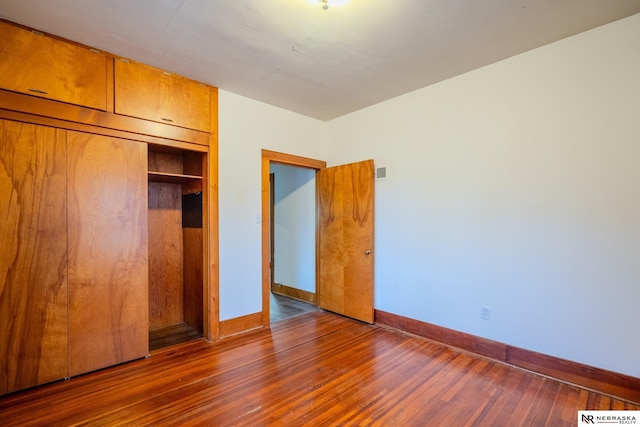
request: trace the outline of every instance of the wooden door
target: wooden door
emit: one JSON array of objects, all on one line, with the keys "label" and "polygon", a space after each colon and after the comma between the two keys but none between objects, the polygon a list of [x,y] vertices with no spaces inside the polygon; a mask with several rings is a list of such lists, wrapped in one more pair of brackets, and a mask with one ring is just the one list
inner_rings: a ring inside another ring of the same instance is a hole
[{"label": "wooden door", "polygon": [[373,159],[361,162],[319,170],[317,180],[319,211],[319,253],[318,290],[319,306],[324,309],[373,324],[373,260],[374,168]]},{"label": "wooden door", "polygon": [[67,338],[67,276],[66,161],[65,132],[51,128],[0,120],[0,395],[62,378],[68,377]]},{"label": "wooden door", "polygon": [[68,158],[69,282],[69,349],[70,375],[75,375],[148,355],[148,278],[147,255],[147,151],[146,143],[75,132],[68,132]]}]

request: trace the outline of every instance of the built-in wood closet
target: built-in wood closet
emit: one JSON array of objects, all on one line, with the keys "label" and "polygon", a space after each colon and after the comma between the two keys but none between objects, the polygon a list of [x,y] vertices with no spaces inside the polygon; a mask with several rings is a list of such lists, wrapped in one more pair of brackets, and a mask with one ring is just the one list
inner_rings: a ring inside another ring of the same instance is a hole
[{"label": "built-in wood closet", "polygon": [[184,329],[188,335],[216,339],[217,330],[217,89],[156,68],[0,20],[0,218],[0,395],[148,356],[151,336],[162,337],[162,330]]}]

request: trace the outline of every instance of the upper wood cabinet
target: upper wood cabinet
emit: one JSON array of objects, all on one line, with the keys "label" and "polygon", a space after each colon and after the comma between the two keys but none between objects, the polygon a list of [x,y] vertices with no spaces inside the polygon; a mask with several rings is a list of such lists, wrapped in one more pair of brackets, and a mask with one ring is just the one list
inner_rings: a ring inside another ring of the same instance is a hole
[{"label": "upper wood cabinet", "polygon": [[100,52],[68,43],[0,21],[0,84],[0,88],[105,111],[107,106],[107,57]]},{"label": "upper wood cabinet", "polygon": [[147,65],[122,59],[115,59],[115,113],[173,125],[207,132],[211,131],[211,109],[210,88],[204,85],[177,75],[169,73]]}]

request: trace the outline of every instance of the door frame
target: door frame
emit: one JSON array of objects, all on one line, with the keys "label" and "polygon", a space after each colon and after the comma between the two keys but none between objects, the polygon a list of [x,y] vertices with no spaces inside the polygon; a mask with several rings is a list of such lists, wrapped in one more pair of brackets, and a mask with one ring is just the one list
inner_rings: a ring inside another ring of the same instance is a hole
[{"label": "door frame", "polygon": [[[317,171],[326,168],[326,161],[304,157],[262,149],[261,190],[261,213],[262,219],[261,223],[262,233],[262,325],[267,327],[270,323],[270,296],[271,288],[270,284],[271,274],[270,260],[271,256],[271,201],[270,168],[271,164],[281,164],[312,169]],[[316,236],[318,232],[317,217],[316,219]],[[316,250],[316,265],[318,255]]]}]

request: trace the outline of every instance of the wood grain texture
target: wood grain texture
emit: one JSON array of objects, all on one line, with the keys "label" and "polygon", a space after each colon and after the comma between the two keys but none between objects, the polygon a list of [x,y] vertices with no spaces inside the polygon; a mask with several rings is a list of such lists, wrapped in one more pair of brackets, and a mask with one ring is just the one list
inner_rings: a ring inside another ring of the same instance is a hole
[{"label": "wood grain texture", "polygon": [[106,68],[106,107],[105,111],[108,113],[114,113],[114,108],[115,104],[114,95],[114,59],[111,55],[107,55]]},{"label": "wood grain texture", "polygon": [[429,323],[420,321],[379,310],[375,310],[375,323],[388,326],[396,329],[413,334],[472,352],[479,355],[502,361],[506,361],[507,349],[507,345],[496,341],[486,339],[482,339],[476,336]]},{"label": "wood grain texture", "polygon": [[183,128],[131,117],[119,115],[42,98],[35,97],[0,89],[0,109],[8,110],[1,113],[6,118],[19,120],[66,129],[93,133],[110,136],[135,139],[157,145],[189,149],[197,151],[206,152],[209,144],[210,135],[204,132]]},{"label": "wood grain texture", "polygon": [[149,338],[149,345],[151,351],[200,338],[203,337],[201,333],[185,323],[180,323],[157,329],[150,331]]},{"label": "wood grain texture", "polygon": [[514,365],[585,387],[640,403],[640,378],[633,377],[603,369],[578,363],[571,361],[511,346],[508,346],[506,362]]},{"label": "wood grain texture", "polygon": [[319,202],[319,256],[318,287],[317,291],[319,307],[341,314],[345,313],[345,266],[348,262],[349,251],[354,249],[345,244],[344,218],[347,214],[345,210],[343,170],[339,168],[328,168],[317,174],[317,195]]},{"label": "wood grain texture", "polygon": [[210,99],[211,107],[210,109],[211,117],[210,121],[211,125],[210,131],[211,139],[211,145],[217,147],[218,143],[219,119],[218,121],[219,112],[218,103],[219,95],[219,91],[217,87],[210,87]]},{"label": "wood grain texture", "polygon": [[263,149],[262,154],[262,158],[268,158],[271,163],[283,164],[308,168],[317,170],[326,168],[326,161],[284,153]]},{"label": "wood grain texture", "polygon": [[366,255],[365,251],[373,251],[374,177],[372,160],[328,168],[319,171],[316,179],[319,210],[319,252],[318,295],[319,307],[370,323],[373,322],[373,254]]},{"label": "wood grain texture", "polygon": [[139,142],[73,132],[68,132],[68,151],[69,291],[69,345],[70,375],[75,375],[148,355],[147,176],[147,145]]},{"label": "wood grain texture", "polygon": [[[185,165],[198,169],[203,178],[200,182],[190,182],[182,186],[186,192],[202,191],[206,219],[210,210],[217,225],[217,88],[205,86],[176,75],[173,83],[161,85],[169,91],[190,90],[191,94],[180,93],[168,102],[170,107],[179,106],[176,110],[181,115],[194,105],[197,124],[192,130],[179,125],[115,114],[115,91],[114,76],[116,72],[112,54],[90,52],[90,48],[49,35],[35,35],[27,28],[1,20],[2,25],[11,27],[10,32],[15,30],[30,40],[53,42],[55,55],[50,52],[41,52],[47,67],[47,72],[66,69],[63,75],[55,77],[58,83],[76,93],[82,93],[87,79],[106,79],[106,86],[101,89],[103,93],[101,102],[106,103],[106,107],[97,107],[89,102],[73,100],[66,95],[60,97],[38,98],[48,94],[25,94],[16,92],[11,88],[1,89],[2,85],[10,82],[14,78],[25,78],[42,70],[38,63],[32,62],[34,70],[23,70],[19,76],[11,76],[1,71],[3,66],[10,66],[9,51],[13,52],[18,46],[6,37],[0,38],[0,118],[4,118],[104,136],[142,141],[154,146],[158,152],[164,147],[197,152],[192,161],[185,158]],[[205,218],[202,240],[205,250],[201,257],[202,261],[203,280],[206,284],[206,317],[203,321],[208,338],[218,335],[217,244],[217,227],[210,227]],[[70,52],[79,52],[78,57],[87,53],[103,59],[105,66],[101,66],[102,71],[86,70],[83,64],[71,63],[75,60],[66,54]],[[215,148],[211,156],[215,164],[211,167],[208,162],[210,140]],[[75,77],[66,72],[70,66],[79,80],[72,82],[65,80]],[[198,100],[187,100],[182,95],[189,97],[196,91]],[[157,97],[166,99],[164,92]],[[215,180],[207,177],[210,171]],[[55,63],[59,58],[64,64]],[[215,283],[208,281],[211,276]],[[196,130],[203,127],[207,130]],[[176,87],[186,85],[181,89]],[[206,122],[211,125],[201,125]]]},{"label": "wood grain texture", "polygon": [[[182,223],[182,185],[174,183],[149,182],[148,222],[149,230],[149,326],[152,331],[158,329],[182,323],[184,319],[184,247]],[[173,150],[156,151],[151,146],[148,153],[148,170],[166,173],[182,174],[184,169],[184,160],[182,152]]]},{"label": "wood grain texture", "polygon": [[[217,142],[217,89],[174,75],[175,79],[171,84],[160,84],[163,93],[154,92],[153,99],[162,99],[165,105],[177,111],[180,116],[197,116],[202,128],[187,129],[166,121],[154,121],[114,114],[115,93],[114,76],[115,72],[114,55],[49,34],[44,33],[0,19],[0,55],[3,59],[0,64],[0,107],[38,115],[42,118],[55,118],[71,122],[95,125],[105,129],[134,132],[154,137],[167,138],[167,144],[173,144],[177,141],[186,141],[207,146],[212,135]],[[175,95],[180,102],[167,98]],[[146,91],[149,87],[133,89]],[[30,81],[37,84],[25,87]],[[177,109],[174,105],[186,102]],[[138,99],[133,102],[145,103]],[[162,71],[147,67],[161,73]]]},{"label": "wood grain texture", "polygon": [[640,379],[598,368],[520,348],[495,341],[394,314],[382,311],[376,309],[375,316],[376,323],[433,340],[522,368],[574,384],[585,387],[635,402],[640,402]]},{"label": "wood grain texture", "polygon": [[259,312],[221,321],[219,325],[220,331],[220,337],[227,337],[238,334],[241,334],[251,330],[260,328],[264,326],[262,320],[262,313]]},{"label": "wood grain texture", "polygon": [[185,174],[197,176],[203,176],[206,169],[205,159],[202,153],[195,152],[191,151],[183,151],[183,173]]},{"label": "wood grain texture", "polygon": [[271,292],[286,296],[315,305],[316,303],[316,295],[315,293],[292,287],[282,284],[278,283],[274,283],[271,288]]},{"label": "wood grain texture", "polygon": [[67,339],[67,286],[66,149],[65,132],[49,128],[0,120],[0,395],[68,376]]},{"label": "wood grain texture", "polygon": [[220,316],[219,297],[219,190],[218,182],[219,168],[219,162],[217,126],[217,95],[216,99],[216,119],[215,134],[211,133],[210,144],[210,152],[203,160],[205,164],[203,169],[206,173],[204,178],[203,207],[203,215],[206,220],[203,224],[203,231],[206,241],[204,260],[206,266],[204,270],[205,292],[204,298],[205,314],[203,336],[210,341],[219,338],[219,320]]},{"label": "wood grain texture", "polygon": [[[149,151],[149,170],[181,174],[185,172],[200,177],[195,181],[179,185],[167,183],[160,183],[155,176],[149,185],[150,275],[149,294],[150,324],[151,330],[185,322],[202,334],[204,330],[204,256],[205,248],[203,228],[185,228],[182,194],[190,194],[196,191],[203,191],[203,170],[206,170],[206,157],[202,153],[183,150],[168,150],[154,151],[155,147]],[[195,215],[204,216],[202,211]],[[153,175],[150,171],[150,181]]]},{"label": "wood grain texture", "polygon": [[[219,318],[216,309],[211,306],[212,300],[211,295],[215,295],[215,301],[217,301],[218,291],[218,272],[212,272],[212,264],[217,266],[218,228],[218,202],[217,181],[218,177],[217,170],[218,153],[217,138],[217,90],[211,89],[211,117],[212,123],[210,148],[216,153],[191,153],[185,157],[185,171],[199,173],[202,177],[199,188],[191,184],[183,184],[183,194],[198,191],[202,193],[202,222],[200,252],[200,258],[201,266],[199,311],[193,323],[199,325],[198,331],[207,339],[212,340],[212,324],[216,324],[216,331]],[[212,180],[210,166],[214,172],[214,177]],[[214,255],[212,259],[211,254],[212,247]],[[209,164],[215,162],[214,166]]]},{"label": "wood grain texture", "polygon": [[34,96],[42,97],[106,111],[107,103],[107,58],[104,54],[29,31],[0,21],[0,77],[0,87]]},{"label": "wood grain texture", "polygon": [[209,132],[211,128],[211,114],[210,89],[206,86],[177,75],[165,72],[161,70],[144,64],[115,59],[115,113],[120,114],[202,131]]},{"label": "wood grain texture", "polygon": [[184,322],[196,330],[201,334],[203,333],[203,320],[204,308],[203,304],[204,286],[203,274],[204,262],[203,255],[204,251],[203,232],[203,228],[183,228],[184,265],[183,304],[183,310]]},{"label": "wood grain texture", "polygon": [[640,406],[562,383],[423,339],[324,312],[314,312],[277,323],[268,328],[210,343],[199,340],[152,352],[151,357],[46,386],[0,398],[0,422],[3,426],[46,425],[81,425],[104,426],[120,425],[303,426],[575,426],[578,409],[618,409],[639,410]]},{"label": "wood grain texture", "polygon": [[149,171],[179,174],[185,173],[184,168],[184,156],[183,151],[172,150],[170,151],[155,151],[150,149],[148,155],[148,169]]},{"label": "wood grain texture", "polygon": [[296,299],[278,294],[272,292],[270,297],[271,313],[270,319],[272,323],[287,319],[306,313],[319,310],[315,305]]},{"label": "wood grain texture", "polygon": [[268,153],[263,150],[261,161],[261,216],[262,222],[261,226],[262,266],[261,274],[262,290],[262,321],[264,326],[269,325],[270,321],[270,290],[272,274],[271,257],[272,255],[271,250],[272,246],[271,237],[271,191],[270,170],[271,160]]},{"label": "wood grain texture", "polygon": [[[262,157],[261,162],[261,206],[262,224],[261,228],[262,244],[262,302],[263,324],[268,325],[270,321],[270,299],[271,275],[270,271],[271,253],[271,239],[270,226],[271,222],[270,171],[270,167],[271,163],[275,163],[301,167],[318,170],[326,167],[325,161],[268,150],[263,149],[261,152]],[[316,235],[316,243],[318,239]]]},{"label": "wood grain texture", "polygon": [[150,182],[148,195],[149,199],[148,210],[149,248],[149,328],[154,329],[184,322],[183,299],[184,277],[184,248],[182,222],[182,187],[178,184],[171,184]]}]

